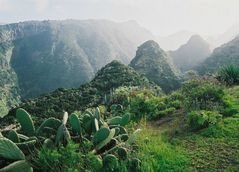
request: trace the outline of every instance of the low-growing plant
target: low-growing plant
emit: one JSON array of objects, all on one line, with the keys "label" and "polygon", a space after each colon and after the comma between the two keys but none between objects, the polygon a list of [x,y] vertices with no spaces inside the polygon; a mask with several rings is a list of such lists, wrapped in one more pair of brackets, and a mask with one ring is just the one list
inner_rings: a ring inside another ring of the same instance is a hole
[{"label": "low-growing plant", "polygon": [[216,110],[220,109],[223,105],[223,100],[224,92],[223,88],[219,85],[210,81],[204,80],[192,80],[183,84],[183,86],[181,90],[183,98],[183,103],[184,107],[187,111],[200,110]]},{"label": "low-growing plant", "polygon": [[189,126],[191,130],[198,130],[209,127],[209,126],[217,124],[222,118],[222,115],[215,111],[206,111],[202,110],[200,111],[193,111],[189,113],[187,117],[188,123]]},{"label": "low-growing plant", "polygon": [[239,83],[239,67],[234,65],[227,65],[229,66],[222,67],[217,74],[217,76],[216,76],[218,80],[224,83],[229,86],[236,85],[238,85]]},{"label": "low-growing plant", "polygon": [[[47,119],[35,130],[35,126],[30,114],[23,109],[17,110],[17,118],[21,125],[19,132],[29,135],[30,137],[20,134],[13,130],[10,131],[7,136],[11,141],[1,136],[0,144],[0,148],[7,152],[6,156],[10,156],[9,152],[18,151],[21,156],[22,164],[26,157],[21,151],[22,149],[28,158],[28,161],[24,161],[24,169],[26,162],[31,169],[30,163],[36,171],[96,171],[100,170],[107,171],[119,171],[123,165],[125,169],[129,168],[132,163],[130,154],[134,152],[133,148],[127,141],[130,136],[124,126],[130,122],[131,116],[128,112],[121,116],[113,116],[109,119],[105,120],[102,116],[99,108],[94,109],[89,109],[82,113],[74,113],[70,115],[68,124],[68,112],[64,113],[62,121],[51,117]],[[11,143],[12,147],[9,147],[8,143],[4,142],[4,139]],[[7,159],[4,159],[5,164],[9,163]],[[15,150],[10,150],[13,146]],[[3,158],[5,158],[5,154],[3,154]]]}]

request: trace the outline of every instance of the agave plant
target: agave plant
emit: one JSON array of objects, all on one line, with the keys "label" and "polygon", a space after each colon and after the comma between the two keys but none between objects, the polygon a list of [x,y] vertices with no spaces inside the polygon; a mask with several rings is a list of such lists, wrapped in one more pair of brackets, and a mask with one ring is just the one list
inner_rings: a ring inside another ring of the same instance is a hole
[{"label": "agave plant", "polygon": [[217,75],[217,79],[222,82],[227,83],[225,84],[232,86],[230,85],[235,85],[239,84],[239,67],[234,65],[230,65],[226,66],[222,68],[221,69],[218,73]]}]

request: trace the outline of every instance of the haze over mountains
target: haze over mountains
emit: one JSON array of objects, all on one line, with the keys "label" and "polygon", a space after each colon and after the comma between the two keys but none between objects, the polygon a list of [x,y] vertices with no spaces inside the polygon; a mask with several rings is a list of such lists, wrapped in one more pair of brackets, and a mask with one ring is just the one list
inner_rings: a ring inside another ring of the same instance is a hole
[{"label": "haze over mountains", "polygon": [[193,35],[186,44],[183,45],[175,51],[170,51],[170,56],[171,56],[176,67],[182,72],[184,72],[191,69],[195,66],[204,61],[210,54],[211,53],[209,44],[200,36],[198,35]]},{"label": "haze over mountains", "polygon": [[119,60],[127,65],[134,55],[138,45],[147,40],[153,37],[152,34],[134,22],[117,23],[103,20],[87,20],[83,21],[69,20],[64,21],[60,21],[26,22],[1,26],[0,38],[1,52],[0,50],[2,64],[5,64],[5,68],[13,69],[17,76],[21,92],[21,96],[25,98],[32,97],[48,92],[60,87],[68,88],[77,87],[89,81],[100,68],[113,60]]},{"label": "haze over mountains", "polygon": [[239,36],[237,36],[237,37],[228,43],[225,44],[220,47],[215,49],[211,55],[207,58],[200,64],[199,63],[197,67],[194,68],[201,74],[214,73],[219,69],[224,66],[231,65],[235,65],[239,66]]},{"label": "haze over mountains", "polygon": [[208,41],[210,45],[212,50],[232,40],[239,35],[239,22],[237,23],[236,23],[231,27],[223,33],[218,35],[211,36],[205,37],[207,41]]},{"label": "haze over mountains", "polygon": [[[193,36],[194,33],[185,31],[162,38],[157,37],[134,21],[123,22],[119,23],[106,20],[64,20],[62,21],[32,21],[3,25],[0,26],[0,67],[1,101],[3,102],[0,106],[1,112],[7,112],[9,107],[20,102],[20,99],[32,98],[53,91],[58,88],[77,88],[88,82],[95,76],[96,72],[108,63],[114,60],[117,60],[127,65],[129,64],[138,72],[145,75],[151,81],[161,86],[165,92],[169,92],[173,89],[177,88],[180,83],[176,71],[184,72],[202,64],[201,69],[196,68],[200,72],[203,66],[208,66],[203,72],[213,72],[222,64],[220,60],[227,62],[226,56],[236,60],[232,61],[237,64],[238,50],[238,39],[215,50],[210,58],[210,48],[211,44],[206,41],[200,35]],[[217,44],[224,43],[223,41],[229,40],[239,33],[239,25],[235,25],[232,29],[215,39]],[[173,51],[166,51],[164,50],[177,48],[178,45],[180,47]],[[154,40],[159,42],[159,46],[156,42],[147,40]],[[209,70],[214,67],[216,69]],[[211,61],[216,64],[215,66]],[[138,51],[136,51],[139,45]]]}]

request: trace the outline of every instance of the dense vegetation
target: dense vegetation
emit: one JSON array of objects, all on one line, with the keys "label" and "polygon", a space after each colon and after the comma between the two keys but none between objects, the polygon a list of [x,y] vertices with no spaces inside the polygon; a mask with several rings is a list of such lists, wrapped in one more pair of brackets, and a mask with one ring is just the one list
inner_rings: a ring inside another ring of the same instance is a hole
[{"label": "dense vegetation", "polygon": [[208,58],[203,62],[196,67],[195,68],[199,73],[200,74],[205,74],[210,73],[212,74],[216,72],[222,67],[224,67],[230,65],[239,65],[238,54],[239,56],[239,47],[238,49],[239,41],[239,37],[237,37],[231,41],[230,42],[225,44],[220,47],[215,49],[209,58]]},{"label": "dense vegetation", "polygon": [[[118,32],[119,25],[103,21],[99,22],[95,21],[66,21],[62,22],[52,21],[31,22],[0,26],[0,111],[1,115],[9,114],[0,119],[0,171],[21,172],[42,171],[97,172],[132,172],[211,171],[239,171],[239,68],[237,62],[238,52],[237,48],[238,38],[218,49],[198,68],[199,74],[212,73],[212,75],[198,75],[193,71],[189,71],[179,78],[173,66],[167,53],[162,50],[156,42],[148,41],[141,45],[136,52],[136,56],[128,66],[115,60],[100,69],[91,81],[77,88],[66,88],[80,85],[92,78],[97,69],[103,65],[114,56],[124,62],[129,62],[128,55],[131,53],[123,48],[119,51],[121,44],[128,45],[125,30],[132,29],[136,35],[135,24],[130,22],[122,24]],[[188,45],[181,47],[183,52],[193,48],[189,45],[199,41],[206,53],[208,48],[200,38],[196,36],[191,39]],[[54,91],[32,99],[19,100],[22,98],[30,97],[53,89],[58,88]],[[110,31],[120,33],[116,39],[110,36]],[[185,63],[182,67],[183,72],[192,67]],[[92,45],[93,50],[88,48],[88,43]],[[181,61],[183,57],[176,57]],[[103,60],[99,57],[108,57]]]},{"label": "dense vegetation", "polygon": [[[239,125],[239,86],[230,87],[223,81],[213,77],[196,77],[183,83],[180,89],[168,95],[163,94],[144,78],[136,73],[133,69],[114,61],[101,70],[93,81],[82,87],[96,86],[97,90],[103,94],[93,94],[106,99],[102,101],[97,101],[93,104],[75,105],[76,111],[72,110],[68,120],[68,115],[61,110],[57,113],[48,111],[47,116],[42,112],[50,106],[49,101],[43,106],[33,107],[39,110],[30,115],[24,110],[20,108],[13,112],[16,120],[4,119],[13,125],[2,126],[2,133],[4,137],[0,138],[0,149],[6,150],[5,146],[11,147],[12,154],[0,152],[2,168],[9,169],[22,168],[31,171],[32,167],[36,171],[99,171],[142,171],[238,171],[239,153],[238,135]],[[60,95],[64,95],[68,90],[62,90]],[[131,79],[127,80],[123,74],[128,75]],[[25,107],[40,103],[38,102],[32,103]],[[112,78],[117,76],[119,82]],[[109,72],[115,76],[111,78]],[[149,84],[148,87],[142,86]]]},{"label": "dense vegetation", "polygon": [[130,66],[132,67],[138,72],[144,75],[151,81],[157,84],[167,93],[175,89],[179,88],[180,84],[179,79],[176,74],[174,68],[171,63],[170,65],[168,54],[162,50],[156,42],[152,41],[147,41],[140,46],[137,51],[136,54],[135,58],[131,61]]},{"label": "dense vegetation", "polygon": [[[152,88],[153,90],[157,90],[158,94],[162,94],[161,88],[154,84],[149,82],[148,79],[142,76],[129,67],[124,65],[117,61],[113,61],[104,67],[100,70],[98,72],[93,80],[77,89],[66,89],[60,88],[51,93],[45,95],[28,101],[23,102],[17,107],[21,107],[25,109],[35,116],[41,117],[48,117],[49,115],[53,115],[57,118],[61,118],[62,114],[64,110],[70,113],[76,110],[84,110],[89,107],[96,106],[101,103],[108,104],[112,98],[112,91],[116,88],[123,86],[137,86],[143,88]],[[9,115],[15,115],[15,109],[13,109]]]},{"label": "dense vegetation", "polygon": [[95,72],[108,63],[115,59],[121,61],[126,64],[132,59],[138,45],[144,41],[152,39],[153,35],[133,21],[119,23],[103,20],[85,20],[81,21],[73,20],[67,20],[63,21],[38,21],[24,22],[0,26],[0,60],[5,59],[9,64],[9,68],[14,70],[17,75],[21,98],[29,98],[38,96],[43,93],[47,93],[60,87],[69,88],[77,88],[81,85],[91,80],[94,76]]}]

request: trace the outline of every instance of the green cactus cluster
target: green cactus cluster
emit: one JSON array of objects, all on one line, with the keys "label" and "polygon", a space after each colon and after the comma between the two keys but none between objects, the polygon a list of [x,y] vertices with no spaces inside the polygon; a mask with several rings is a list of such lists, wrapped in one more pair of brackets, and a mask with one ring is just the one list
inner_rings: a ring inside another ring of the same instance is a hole
[{"label": "green cactus cluster", "polygon": [[115,116],[108,120],[104,119],[99,108],[88,110],[80,114],[76,113],[72,113],[69,117],[67,112],[64,112],[62,120],[51,117],[46,119],[40,124],[38,128],[34,126],[34,124],[30,114],[21,108],[16,111],[16,117],[20,125],[20,129],[16,130],[11,130],[7,133],[3,133],[3,136],[0,137],[0,157],[17,160],[13,163],[1,169],[0,171],[12,170],[13,171],[17,169],[27,171],[32,170],[29,164],[33,163],[31,157],[28,163],[25,159],[25,154],[31,156],[31,153],[41,149],[49,150],[66,146],[68,143],[73,142],[82,145],[89,145],[87,149],[85,146],[79,148],[79,153],[83,154],[87,152],[93,155],[96,159],[92,158],[96,164],[102,164],[102,168],[106,171],[113,171],[117,169],[120,161],[125,161],[132,162],[128,155],[133,150],[127,142],[129,138],[127,131],[124,127],[126,125],[130,122],[130,115],[126,114],[122,116]]}]

